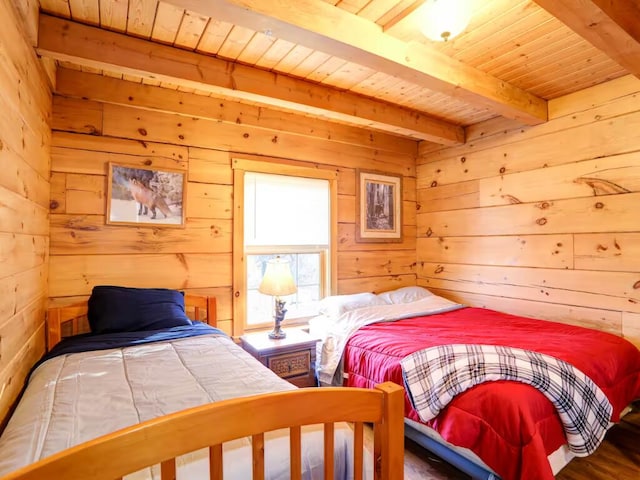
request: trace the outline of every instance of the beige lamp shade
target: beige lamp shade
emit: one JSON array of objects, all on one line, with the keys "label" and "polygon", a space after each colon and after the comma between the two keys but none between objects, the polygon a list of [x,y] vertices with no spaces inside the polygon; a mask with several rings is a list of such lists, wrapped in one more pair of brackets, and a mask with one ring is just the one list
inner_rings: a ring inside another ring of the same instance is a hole
[{"label": "beige lamp shade", "polygon": [[273,296],[284,296],[292,294],[296,292],[297,288],[293,279],[288,261],[278,256],[274,259],[268,260],[266,270],[258,289],[260,293]]}]

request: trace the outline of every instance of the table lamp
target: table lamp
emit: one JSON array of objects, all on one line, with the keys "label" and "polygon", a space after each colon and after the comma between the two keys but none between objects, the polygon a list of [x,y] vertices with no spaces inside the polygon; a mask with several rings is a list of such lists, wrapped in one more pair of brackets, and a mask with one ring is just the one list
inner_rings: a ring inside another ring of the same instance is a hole
[{"label": "table lamp", "polygon": [[297,290],[289,265],[289,261],[278,256],[268,261],[265,273],[259,286],[258,291],[264,294],[274,296],[275,300],[275,306],[274,315],[275,325],[273,331],[269,333],[269,338],[276,339],[281,339],[286,337],[286,333],[281,328],[281,324],[287,311],[284,307],[286,302],[279,297],[294,294]]}]

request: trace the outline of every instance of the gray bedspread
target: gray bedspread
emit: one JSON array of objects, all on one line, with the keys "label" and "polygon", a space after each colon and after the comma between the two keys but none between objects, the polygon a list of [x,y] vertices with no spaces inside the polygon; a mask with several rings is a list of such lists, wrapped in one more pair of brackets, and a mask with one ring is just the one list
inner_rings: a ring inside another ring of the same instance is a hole
[{"label": "gray bedspread", "polygon": [[[0,439],[0,476],[42,458],[85,441],[146,420],[209,402],[262,393],[296,388],[267,369],[227,337],[218,335],[203,336],[130,347],[63,355],[47,361],[35,370],[24,395]],[[276,480],[289,478],[289,438],[286,430],[265,435],[266,478]],[[310,426],[303,432],[303,479],[323,479],[323,439],[321,426]],[[250,444],[248,439],[241,439],[224,445],[224,464],[225,478],[243,480],[251,478]],[[335,451],[336,478],[352,479],[351,445],[352,435],[349,425],[341,424],[336,430]],[[178,458],[178,479],[196,480],[208,476],[208,452],[201,450]],[[131,475],[126,479],[142,479],[159,478],[159,469],[154,467]],[[247,415],[260,415],[258,411]]]}]

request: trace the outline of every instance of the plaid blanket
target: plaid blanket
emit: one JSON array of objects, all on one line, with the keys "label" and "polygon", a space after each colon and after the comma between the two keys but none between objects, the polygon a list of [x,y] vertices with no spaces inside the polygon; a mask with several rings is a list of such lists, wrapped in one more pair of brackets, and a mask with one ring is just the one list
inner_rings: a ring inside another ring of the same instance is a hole
[{"label": "plaid blanket", "polygon": [[409,355],[401,360],[404,383],[412,404],[422,420],[426,422],[433,418],[458,394],[482,382],[500,380],[511,380],[528,384],[538,389],[554,404],[563,425],[570,450],[578,456],[585,456],[594,452],[603,439],[611,418],[612,406],[606,396],[589,377],[565,361],[536,352],[503,346],[454,344],[428,348]]}]

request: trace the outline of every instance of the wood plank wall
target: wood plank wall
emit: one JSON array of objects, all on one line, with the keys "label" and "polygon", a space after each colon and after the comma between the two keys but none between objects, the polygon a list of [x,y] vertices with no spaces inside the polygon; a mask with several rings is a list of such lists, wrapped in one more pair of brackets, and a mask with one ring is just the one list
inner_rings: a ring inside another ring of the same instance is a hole
[{"label": "wood plank wall", "polygon": [[[298,115],[223,100],[59,68],[53,110],[50,264],[49,286],[52,305],[86,298],[95,284],[115,284],[143,287],[161,286],[217,295],[221,328],[230,333],[232,329],[232,181],[231,158],[235,155],[253,155],[263,159],[339,170],[338,293],[378,290],[415,284],[416,197],[415,180],[416,141],[317,120]],[[106,165],[110,162],[185,169],[188,175],[185,229],[105,225]],[[359,244],[355,242],[356,168],[362,168],[403,175],[404,242],[395,244]]]},{"label": "wood plank wall", "polygon": [[10,0],[0,0],[0,16],[2,23],[0,30],[0,284],[0,425],[21,390],[26,376],[32,366],[44,352],[44,315],[47,299],[47,276],[49,241],[49,227],[48,208],[49,201],[50,133],[51,92],[44,73],[32,48],[37,26],[37,2],[14,2]]},{"label": "wood plank wall", "polygon": [[536,127],[512,129],[499,120],[468,128],[468,142],[465,146],[432,152],[421,151],[417,163],[417,240],[418,284],[437,290],[443,295],[468,304],[606,330],[627,337],[640,347],[640,79],[629,76],[561,98],[550,102],[550,122]]}]

